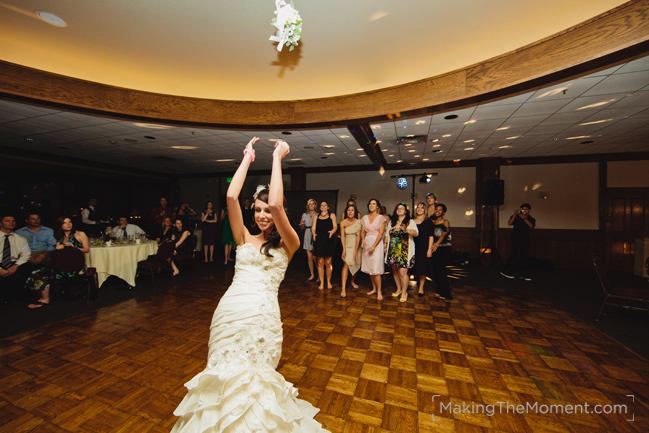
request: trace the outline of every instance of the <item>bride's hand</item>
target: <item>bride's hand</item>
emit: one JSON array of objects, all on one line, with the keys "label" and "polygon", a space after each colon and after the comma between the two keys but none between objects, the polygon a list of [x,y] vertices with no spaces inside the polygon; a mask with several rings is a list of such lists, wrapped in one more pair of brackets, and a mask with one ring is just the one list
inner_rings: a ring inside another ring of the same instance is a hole
[{"label": "bride's hand", "polygon": [[253,149],[253,145],[260,139],[257,137],[253,137],[246,146],[244,153],[248,152],[253,160],[255,159],[255,150]]},{"label": "bride's hand", "polygon": [[290,153],[290,148],[288,144],[284,141],[277,141],[275,145],[275,149],[273,153],[273,157],[282,160]]}]

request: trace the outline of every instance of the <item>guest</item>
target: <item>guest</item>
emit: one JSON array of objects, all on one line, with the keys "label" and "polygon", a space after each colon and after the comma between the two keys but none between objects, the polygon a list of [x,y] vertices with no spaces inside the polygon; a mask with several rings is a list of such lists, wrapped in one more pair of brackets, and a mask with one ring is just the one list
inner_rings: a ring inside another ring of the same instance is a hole
[{"label": "guest", "polygon": [[427,193],[426,198],[426,202],[427,210],[426,214],[428,218],[432,218],[435,211],[435,205],[438,203],[439,199],[437,194],[431,193]]},{"label": "guest", "polygon": [[20,228],[14,232],[27,240],[31,252],[31,256],[27,265],[32,271],[40,267],[41,263],[46,259],[49,253],[55,249],[56,243],[53,230],[42,225],[40,214],[36,212],[30,212],[26,217],[27,226]]},{"label": "guest", "polygon": [[173,212],[172,208],[167,204],[167,200],[164,196],[160,200],[160,205],[153,208],[150,214],[149,219],[153,225],[157,228],[161,227],[163,223],[165,218],[172,216]]},{"label": "guest", "polygon": [[108,221],[103,221],[101,216],[99,212],[96,208],[97,204],[97,200],[95,198],[91,198],[88,202],[88,206],[81,211],[81,230],[85,231],[86,235],[97,236],[101,236],[101,223],[108,223]]},{"label": "guest", "polygon": [[171,217],[177,219],[181,219],[183,223],[183,227],[187,230],[193,232],[193,222],[191,217],[197,214],[186,202],[182,202],[178,208],[177,212]]},{"label": "guest", "polygon": [[213,208],[213,203],[209,200],[206,204],[205,208],[201,215],[202,227],[202,243],[204,248],[205,262],[206,264],[208,261],[208,249],[209,251],[209,262],[213,262],[214,246],[216,238],[216,225],[218,222],[218,218]]},{"label": "guest", "polygon": [[346,283],[348,271],[352,275],[351,284],[353,288],[358,289],[359,286],[354,283],[361,263],[360,238],[360,232],[362,229],[361,220],[357,217],[360,213],[354,204],[348,204],[345,214],[345,219],[342,220],[340,225],[341,229],[341,238],[343,249],[342,258],[344,262],[342,273],[342,284],[341,297],[346,297]]},{"label": "guest", "polygon": [[368,207],[369,215],[362,216],[361,223],[363,227],[361,231],[361,246],[363,250],[361,262],[361,271],[370,275],[373,288],[367,295],[372,295],[377,292],[377,300],[383,300],[381,289],[381,277],[384,272],[384,265],[383,256],[385,248],[384,245],[384,239],[385,227],[384,218],[380,213],[381,206],[378,200],[372,198],[368,203]]},{"label": "guest", "polygon": [[513,264],[518,255],[519,257],[519,264],[522,270],[520,278],[527,281],[532,280],[529,274],[528,262],[530,246],[530,230],[535,228],[536,220],[530,214],[531,206],[529,203],[525,203],[520,206],[520,209],[511,216],[507,224],[514,227],[511,233],[512,248],[511,253],[501,274],[509,279],[514,278],[513,271]]},{"label": "guest", "polygon": [[397,290],[391,297],[397,297],[401,295],[399,301],[403,303],[407,301],[409,277],[408,276],[408,270],[414,266],[415,243],[414,239],[419,233],[415,221],[410,218],[409,212],[405,203],[400,203],[395,208],[388,228],[389,238],[390,238],[385,260],[386,264],[392,267],[393,275]]},{"label": "guest", "polygon": [[234,245],[236,244],[233,237],[229,220],[228,213],[228,208],[224,207],[222,210],[221,215],[219,219],[223,221],[221,240],[221,242],[224,246],[224,253],[225,255],[224,264],[227,265],[229,261],[234,261],[230,256]]},{"label": "guest", "polygon": [[14,232],[16,224],[15,218],[11,215],[6,214],[1,216],[0,225],[0,250],[2,254],[0,270],[0,296],[5,303],[16,298],[19,292],[25,284],[26,274],[28,273],[26,265],[30,259],[30,250],[28,240]]},{"label": "guest", "polygon": [[134,224],[128,224],[128,218],[124,216],[120,216],[118,220],[119,225],[112,229],[113,234],[117,239],[124,238],[128,238],[132,235],[137,236],[147,234],[140,227]]},{"label": "guest", "polygon": [[451,245],[448,239],[450,235],[450,226],[444,218],[448,208],[443,204],[439,203],[435,206],[435,210],[433,222],[434,226],[433,233],[434,242],[431,247],[433,271],[433,276],[440,299],[445,300],[451,300],[453,299],[447,275],[447,266],[451,253]]},{"label": "guest", "polygon": [[[172,235],[172,239],[175,243],[175,248],[174,255],[185,255],[192,254],[192,238],[191,234],[189,230],[184,229],[183,224],[183,220],[179,218],[176,218],[174,226],[175,226],[174,234]],[[172,276],[178,275],[179,271],[173,259],[172,258],[171,263],[173,271]]]},{"label": "guest", "polygon": [[260,232],[254,221],[255,211],[251,204],[249,198],[244,198],[242,208],[242,215],[244,224],[248,230],[251,234],[256,234],[260,233]]},{"label": "guest", "polygon": [[315,280],[314,268],[315,260],[313,253],[313,237],[312,230],[313,220],[317,203],[314,199],[308,199],[306,207],[306,212],[302,214],[302,217],[300,223],[300,229],[304,231],[303,244],[303,249],[306,251],[310,276],[307,280],[307,282],[311,282]]},{"label": "guest", "polygon": [[163,221],[162,227],[156,239],[158,246],[163,242],[172,240],[174,232],[174,228],[171,217],[165,217]]},{"label": "guest", "polygon": [[[355,199],[351,198],[349,198],[345,206],[345,210],[341,215],[341,222],[347,217],[346,215],[346,211],[350,205],[354,205],[357,209],[358,207]],[[356,219],[360,220],[362,216],[360,212],[359,211],[355,217]]]},{"label": "guest", "polygon": [[334,235],[337,230],[336,214],[331,214],[327,202],[322,201],[320,205],[320,213],[317,218],[313,218],[313,224],[311,228],[314,242],[313,254],[317,259],[318,272],[320,284],[318,289],[323,290],[324,288],[325,266],[326,268],[327,289],[332,289],[331,279],[332,271],[332,258],[335,253],[336,245],[336,238]]},{"label": "guest", "polygon": [[424,296],[424,287],[427,277],[433,277],[432,266],[432,252],[430,251],[433,241],[433,224],[431,219],[426,216],[426,204],[420,201],[416,207],[414,220],[417,226],[419,234],[415,239],[415,261],[413,271],[414,275],[418,277],[419,283],[418,296]]},{"label": "guest", "polygon": [[[33,272],[26,282],[27,287],[31,290],[40,292],[40,299],[35,303],[28,305],[30,309],[41,308],[50,304],[50,286],[52,282],[85,274],[85,267],[78,271],[74,272],[58,272],[51,267],[44,267]],[[88,238],[83,231],[74,231],[72,221],[69,217],[59,217],[54,224],[54,236],[57,242],[55,249],[59,250],[70,247],[77,248],[86,254],[90,250]]]}]

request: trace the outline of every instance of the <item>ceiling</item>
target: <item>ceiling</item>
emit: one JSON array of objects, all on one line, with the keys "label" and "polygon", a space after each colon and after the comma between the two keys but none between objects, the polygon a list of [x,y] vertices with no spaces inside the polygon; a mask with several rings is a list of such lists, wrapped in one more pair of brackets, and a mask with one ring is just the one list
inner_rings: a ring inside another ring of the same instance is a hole
[{"label": "ceiling", "polygon": [[[388,164],[464,160],[488,157],[531,157],[649,151],[649,55],[579,78],[497,101],[434,115],[371,125]],[[232,172],[240,160],[242,150],[253,135],[260,137],[254,169],[270,169],[274,140],[285,139],[293,148],[284,165],[314,168],[346,166],[372,165],[369,158],[347,128],[288,131],[290,136],[278,131],[238,131],[153,125],[73,113],[0,100],[0,149],[17,149],[118,165],[124,167],[179,174]],[[395,142],[409,135],[426,137],[408,146]],[[190,146],[194,149],[179,149],[172,146]],[[450,115],[457,115],[456,119],[444,119]]]},{"label": "ceiling", "polygon": [[[540,40],[605,12],[625,2],[618,0],[494,0],[481,2],[473,0],[409,0],[405,1],[371,0],[293,0],[303,19],[303,39],[296,50],[278,52],[268,39],[274,32],[270,24],[275,6],[274,0],[199,1],[159,0],[121,0],[80,2],[49,0],[0,0],[0,60],[54,73],[115,86],[164,94],[216,99],[261,101],[307,99],[358,93],[397,85],[438,75],[474,64]],[[66,21],[67,27],[55,27],[38,18],[37,11],[52,12]]]}]

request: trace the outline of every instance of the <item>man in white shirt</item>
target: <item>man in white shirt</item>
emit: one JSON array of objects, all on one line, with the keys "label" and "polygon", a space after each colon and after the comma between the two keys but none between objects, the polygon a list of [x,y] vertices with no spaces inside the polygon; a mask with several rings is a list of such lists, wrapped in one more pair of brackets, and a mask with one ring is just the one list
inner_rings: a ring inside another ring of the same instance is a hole
[{"label": "man in white shirt", "polygon": [[0,222],[0,252],[1,256],[0,269],[0,296],[3,302],[6,303],[14,298],[19,290],[23,287],[27,276],[22,271],[21,267],[29,261],[30,255],[30,250],[27,240],[23,237],[14,233],[16,222],[14,217],[9,215],[2,215]]},{"label": "man in white shirt", "polygon": [[128,220],[127,217],[120,217],[118,221],[120,225],[115,227],[112,230],[113,234],[117,239],[122,238],[127,238],[132,235],[143,235],[146,233],[139,226],[132,224],[128,224]]}]

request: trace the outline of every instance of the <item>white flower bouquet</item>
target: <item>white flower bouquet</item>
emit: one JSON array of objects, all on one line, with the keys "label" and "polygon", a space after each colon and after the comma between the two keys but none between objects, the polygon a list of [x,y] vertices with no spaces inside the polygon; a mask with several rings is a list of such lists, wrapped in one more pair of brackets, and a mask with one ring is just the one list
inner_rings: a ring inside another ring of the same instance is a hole
[{"label": "white flower bouquet", "polygon": [[268,40],[278,42],[277,50],[281,51],[284,46],[290,47],[288,51],[292,51],[302,36],[302,20],[298,12],[294,7],[292,1],[290,6],[283,0],[276,0],[276,5],[277,9],[274,13],[275,17],[270,24],[277,28],[276,36],[271,36]]}]

